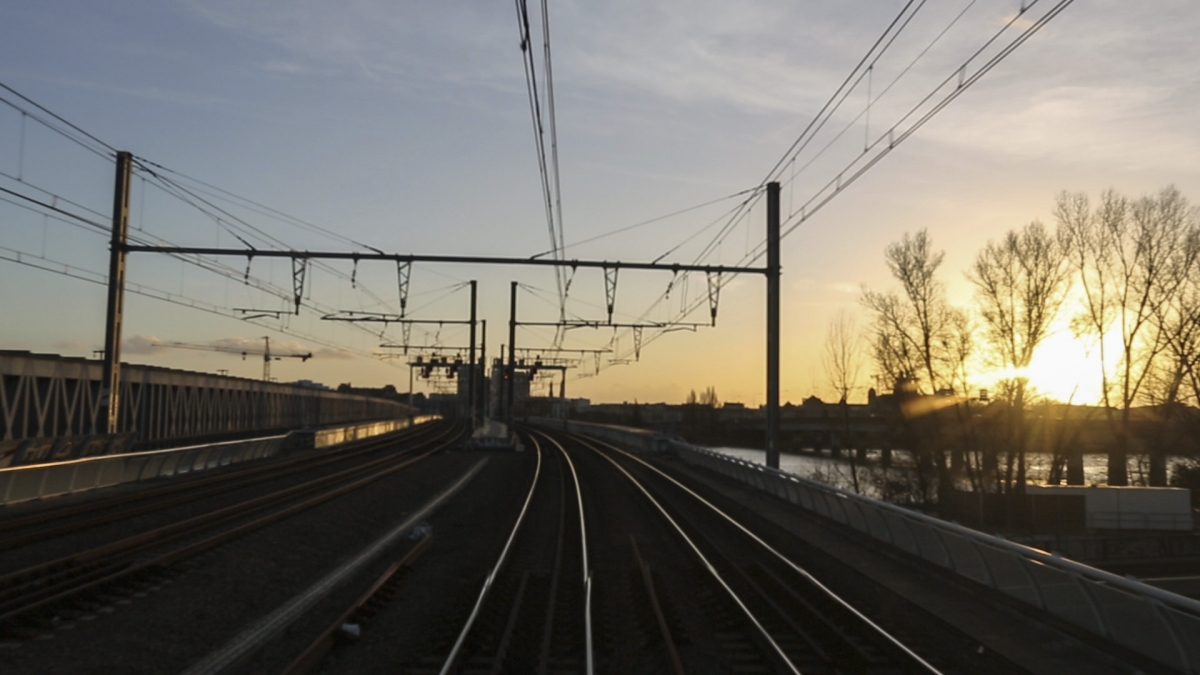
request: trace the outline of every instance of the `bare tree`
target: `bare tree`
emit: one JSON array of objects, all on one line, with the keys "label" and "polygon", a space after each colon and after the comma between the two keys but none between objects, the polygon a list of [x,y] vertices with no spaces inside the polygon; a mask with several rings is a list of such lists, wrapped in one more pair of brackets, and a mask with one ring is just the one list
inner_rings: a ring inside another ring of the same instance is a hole
[{"label": "bare tree", "polygon": [[[1013,418],[1010,431],[1004,484],[1005,489],[1023,493],[1026,480],[1027,429],[1025,423],[1027,378],[1022,373],[1029,365],[1038,346],[1048,334],[1050,326],[1062,305],[1070,285],[1071,268],[1067,263],[1065,245],[1039,222],[1033,221],[1020,231],[1011,230],[999,241],[990,241],[977,256],[967,276],[975,288],[975,295],[989,348],[988,355],[994,365],[1014,373],[1010,381],[1003,384],[1002,390],[1010,396],[1007,402]],[[1014,456],[1016,460],[1015,482],[1013,477]]]},{"label": "bare tree", "polygon": [[846,402],[853,391],[858,388],[862,367],[862,356],[861,341],[856,329],[854,317],[843,308],[839,310],[828,326],[822,358],[822,365],[828,382],[841,402]]},{"label": "bare tree", "polygon": [[[851,436],[848,401],[851,392],[857,389],[862,367],[861,341],[857,332],[853,316],[842,307],[837,313],[828,328],[822,358],[822,364],[828,381],[839,400],[838,404],[841,420],[841,433],[844,440],[849,440]],[[850,470],[853,490],[858,493],[860,489],[858,471],[858,453],[865,449],[851,447],[849,454]]]},{"label": "bare tree", "polygon": [[[1055,211],[1083,291],[1082,312],[1073,323],[1078,333],[1092,335],[1098,342],[1102,368],[1102,398],[1116,447],[1109,453],[1108,482],[1112,485],[1128,485],[1127,456],[1130,449],[1130,408],[1140,398],[1155,361],[1170,344],[1163,331],[1155,329],[1155,321],[1168,314],[1167,307],[1182,285],[1197,256],[1195,230],[1186,199],[1172,186],[1155,195],[1132,201],[1106,190],[1094,210],[1085,194],[1060,194]],[[1107,353],[1104,337],[1111,333],[1120,338],[1119,354]]]},{"label": "bare tree", "polygon": [[[870,348],[878,373],[896,383],[911,381],[921,393],[934,394],[953,387],[957,353],[969,346],[969,339],[959,329],[966,325],[963,317],[946,302],[944,284],[935,275],[944,258],[944,252],[936,251],[926,229],[912,235],[905,233],[901,240],[888,246],[885,251],[885,260],[893,276],[900,284],[902,292],[880,292],[864,289],[861,303],[871,313]],[[941,407],[940,401],[905,395],[901,405],[906,437],[918,465],[917,475],[921,495],[928,495],[928,476],[936,471],[939,494],[953,488],[945,458],[945,448],[937,413]]]},{"label": "bare tree", "polygon": [[1184,269],[1175,271],[1183,275],[1179,285],[1152,319],[1153,329],[1166,347],[1150,366],[1142,398],[1159,412],[1158,423],[1150,439],[1149,485],[1167,486],[1166,456],[1169,449],[1175,447],[1186,437],[1193,436],[1198,420],[1195,406],[1200,403],[1200,388],[1196,375],[1200,360],[1200,260],[1195,255],[1200,246],[1200,210],[1192,209],[1188,215],[1188,239],[1174,263]]},{"label": "bare tree", "polygon": [[864,289],[862,303],[874,316],[872,347],[877,365],[890,371],[888,375],[913,379],[930,394],[949,385],[949,379],[944,371],[949,360],[943,346],[947,333],[951,328],[951,312],[945,300],[944,284],[934,276],[944,259],[944,252],[932,250],[932,241],[925,229],[913,235],[905,233],[900,241],[889,245],[885,251],[885,260],[894,278],[901,283],[903,296],[893,292],[881,293]]}]

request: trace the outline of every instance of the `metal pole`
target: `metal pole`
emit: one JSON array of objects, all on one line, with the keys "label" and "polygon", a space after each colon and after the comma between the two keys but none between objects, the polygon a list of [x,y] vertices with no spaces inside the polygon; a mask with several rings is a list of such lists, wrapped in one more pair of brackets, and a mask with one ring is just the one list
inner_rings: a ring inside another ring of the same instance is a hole
[{"label": "metal pole", "polygon": [[100,396],[104,434],[114,434],[118,432],[120,405],[120,352],[122,335],[124,290],[126,270],[126,253],[132,161],[132,154],[121,150],[117,153],[108,288],[104,360]]},{"label": "metal pole", "polygon": [[481,328],[480,361],[482,365],[480,374],[478,375],[480,388],[478,392],[480,400],[480,407],[483,418],[487,419],[490,415],[490,371],[487,359],[487,319],[481,320]]},{"label": "metal pole", "polygon": [[780,197],[780,183],[772,182],[767,185],[767,390],[766,413],[766,462],[768,467],[779,469],[779,434],[780,414],[779,403],[780,381]]},{"label": "metal pole", "polygon": [[476,280],[470,280],[470,296],[471,300],[470,315],[469,379],[468,386],[468,404],[470,415],[470,425],[473,432],[477,424],[476,403],[476,385],[477,375],[476,352],[476,316],[477,284]]},{"label": "metal pole", "polygon": [[514,419],[515,366],[515,346],[516,312],[518,282],[511,282],[508,357],[507,379],[506,386],[507,391],[506,400],[507,404],[506,417],[510,432]]}]

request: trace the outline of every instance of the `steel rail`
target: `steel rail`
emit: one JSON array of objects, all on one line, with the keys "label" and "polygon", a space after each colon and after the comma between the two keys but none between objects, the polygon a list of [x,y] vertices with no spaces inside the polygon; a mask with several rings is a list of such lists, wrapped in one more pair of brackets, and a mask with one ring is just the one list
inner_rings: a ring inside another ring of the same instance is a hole
[{"label": "steel rail", "polygon": [[667,650],[672,667],[672,672],[676,675],[686,675],[673,638],[654,585],[651,570],[649,566],[642,557],[634,536],[630,533],[630,540],[635,559],[656,621],[658,626],[660,635]]},{"label": "steel rail", "polygon": [[[10,549],[44,541],[80,530],[191,502],[376,452],[389,443],[414,441],[433,429],[423,425],[404,429],[389,435],[364,439],[327,453],[291,458],[267,464],[254,464],[241,469],[162,487],[41,512],[6,520],[0,521],[0,533],[36,527],[36,531],[5,535],[5,546]],[[87,513],[85,518],[74,518]]]},{"label": "steel rail", "polygon": [[534,431],[557,447],[565,459],[570,470],[576,493],[581,532],[582,566],[582,582],[585,587],[585,629],[586,671],[587,675],[593,675],[594,669],[593,634],[592,629],[591,595],[590,593],[592,572],[588,561],[586,526],[582,493],[580,484],[575,466],[564,446],[555,439],[541,431]]},{"label": "steel rail", "polygon": [[282,675],[303,675],[317,670],[323,660],[337,646],[337,635],[347,623],[354,623],[360,625],[368,618],[373,618],[381,605],[391,598],[394,592],[384,597],[387,592],[405,572],[413,566],[418,558],[427,550],[432,540],[431,536],[427,534],[398,561],[392,564],[370,588],[360,596],[358,600],[346,610],[311,642],[290,664],[281,671]]},{"label": "steel rail", "polygon": [[647,488],[614,459],[580,437],[572,435],[573,439],[592,450],[611,464],[633,484],[653,505],[693,551],[708,572],[725,591],[759,632],[762,638],[773,650],[775,658],[794,675],[802,675],[801,672],[737,593],[727,582],[708,558],[660,502],[650,492]]},{"label": "steel rail", "polygon": [[[453,443],[453,439],[413,457],[415,448],[401,456],[385,458],[251,500],[87,551],[5,575],[2,580],[16,581],[4,594],[11,596],[0,605],[0,622],[9,622],[30,612],[77,595],[83,592],[154,568],[176,563],[242,535],[293,515],[364,486],[422,460]],[[292,497],[315,491],[348,477],[353,481],[312,496],[280,510],[241,524],[170,552],[135,562],[127,560],[135,552],[175,540],[195,532],[195,527],[213,528],[246,514],[248,503],[250,513],[267,509]],[[86,571],[73,567],[81,562],[93,564]],[[55,581],[47,585],[46,575]],[[15,591],[23,595],[11,598]],[[440,438],[427,443],[439,443]]]},{"label": "steel rail", "polygon": [[[668,474],[638,457],[609,443],[595,439],[586,439],[576,435],[571,436],[581,443],[594,448],[591,444],[593,442],[617,452],[657,474],[697,500],[740,531],[856,617],[891,644],[927,671],[935,675],[942,675],[940,671],[920,656],[818,580],[817,578],[766,542],[731,516]],[[612,460],[597,450],[598,454]]]},{"label": "steel rail", "polygon": [[[383,457],[331,474],[285,488],[238,503],[138,534],[85,551],[64,556],[54,560],[0,575],[0,592],[7,594],[22,583],[21,579],[33,579],[40,585],[45,585],[46,579],[39,575],[52,573],[57,569],[62,574],[69,574],[70,569],[95,560],[104,560],[121,551],[136,552],[141,547],[149,546],[186,536],[194,526],[215,526],[226,520],[267,508],[282,500],[318,489],[325,483],[362,472],[386,463],[393,458]],[[447,430],[442,433],[443,438],[453,430]],[[440,438],[420,442],[437,442]],[[380,442],[381,447],[388,442]]]},{"label": "steel rail", "polygon": [[456,663],[466,639],[478,616],[506,559],[512,545],[523,523],[537,486],[541,474],[542,454],[540,447],[535,443],[535,449],[537,453],[537,461],[530,487],[520,512],[496,563],[485,580],[471,612],[468,617],[438,675],[448,675]]},{"label": "steel rail", "polygon": [[86,591],[112,584],[122,579],[131,578],[138,574],[177,563],[248,533],[279,521],[364,486],[422,460],[441,448],[436,448],[421,455],[405,460],[385,469],[372,473],[354,482],[314,496],[281,510],[233,527],[194,543],[159,556],[131,564],[119,561],[71,585],[61,585],[49,589],[20,606],[0,614],[0,622],[9,621],[43,607],[72,598]]}]

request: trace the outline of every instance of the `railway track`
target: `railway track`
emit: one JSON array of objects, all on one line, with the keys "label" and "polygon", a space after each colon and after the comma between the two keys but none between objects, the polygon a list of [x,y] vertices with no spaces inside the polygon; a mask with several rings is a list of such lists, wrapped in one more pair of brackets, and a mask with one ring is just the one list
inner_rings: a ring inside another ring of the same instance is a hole
[{"label": "railway track", "polygon": [[[694,478],[670,469],[670,464],[589,439],[531,430],[524,433],[529,452],[508,456],[487,491],[461,504],[459,513],[435,547],[417,546],[374,584],[362,578],[359,593],[347,593],[338,601],[355,604],[330,607],[296,638],[283,638],[254,661],[255,672],[318,672],[322,668],[446,675],[493,673],[683,673],[944,674],[1015,672],[1010,663],[980,657],[982,664],[942,654],[955,629],[920,618],[922,610],[877,598],[888,593],[827,562],[813,564],[823,554],[803,551],[806,544]],[[0,635],[26,639],[56,617],[86,612],[169,580],[197,554],[403,469],[449,443],[441,435],[403,453],[358,456],[356,466],[323,465],[322,474],[260,497],[23,571],[0,577]]]},{"label": "railway track", "polygon": [[[589,453],[598,461],[588,462],[592,473],[584,482],[606,483],[610,495],[620,487],[612,484],[616,477],[640,497],[678,546],[664,546],[662,529],[631,537],[623,565],[633,562],[632,578],[600,578],[597,584],[623,587],[617,595],[628,598],[642,632],[641,642],[656,649],[631,650],[628,645],[617,645],[625,651],[601,658],[608,672],[638,672],[639,662],[652,661],[655,665],[640,672],[705,673],[709,672],[820,673],[945,673],[904,644],[732,516],[654,466],[629,453],[589,439],[569,437],[568,444],[576,454]],[[643,556],[652,540],[660,568],[670,568],[670,577],[658,576]],[[600,466],[607,466],[608,477],[601,476]],[[639,641],[626,634],[623,641]]]},{"label": "railway track", "polygon": [[414,442],[444,432],[446,423],[434,423],[404,430],[396,434],[354,443],[332,452],[259,463],[189,480],[172,480],[159,487],[92,499],[62,507],[46,509],[23,515],[0,519],[0,536],[3,540],[5,552],[38,544],[76,532],[194,502],[237,490],[259,486],[291,476],[353,461],[398,443]]},{"label": "railway track", "polygon": [[355,465],[332,472],[322,465],[323,475],[227,506],[86,550],[0,576],[0,634],[9,639],[26,637],[61,615],[94,612],[96,607],[124,595],[161,582],[181,562],[244,535],[358,489],[409,466],[454,443],[461,437],[461,429],[451,427],[415,442],[414,446],[376,458],[368,456],[396,440],[380,441],[380,447],[365,448],[350,458],[360,460]]},{"label": "railway track", "polygon": [[[434,640],[430,650],[397,666],[403,673],[676,673],[862,673],[874,675],[943,673],[739,522],[680,483],[633,456],[577,437],[561,439],[535,430],[526,435],[538,459],[527,494],[505,542],[470,609],[460,607],[458,629]],[[593,625],[592,598],[602,596],[604,607]]]},{"label": "railway track", "polygon": [[592,673],[591,626],[588,610],[590,579],[585,526],[578,478],[568,455],[554,443],[529,435],[527,440],[537,456],[533,476],[519,512],[500,551],[470,607],[420,654],[403,665],[402,672],[448,674],[517,673]]}]

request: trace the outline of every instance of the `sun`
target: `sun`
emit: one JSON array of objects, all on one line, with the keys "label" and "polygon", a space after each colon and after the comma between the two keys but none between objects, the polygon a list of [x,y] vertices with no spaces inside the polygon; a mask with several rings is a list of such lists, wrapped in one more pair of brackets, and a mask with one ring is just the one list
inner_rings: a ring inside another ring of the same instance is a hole
[{"label": "sun", "polygon": [[1079,404],[1095,404],[1100,400],[1102,391],[1101,363],[1099,347],[1094,339],[1076,338],[1068,328],[1050,334],[1036,349],[1030,364],[1024,373],[1036,394],[1061,402]]}]

